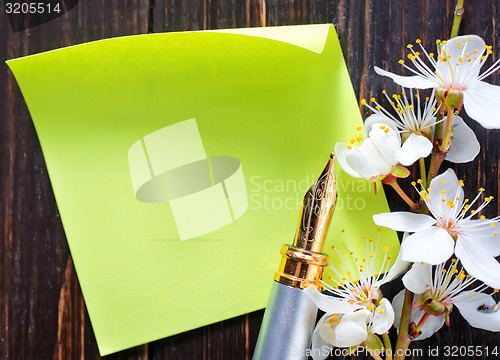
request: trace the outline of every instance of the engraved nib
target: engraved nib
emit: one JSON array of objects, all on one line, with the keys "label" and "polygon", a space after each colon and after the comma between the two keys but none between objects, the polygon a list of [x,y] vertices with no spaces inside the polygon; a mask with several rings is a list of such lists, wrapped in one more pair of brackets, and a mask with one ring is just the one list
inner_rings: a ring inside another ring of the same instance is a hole
[{"label": "engraved nib", "polygon": [[330,225],[337,198],[337,187],[335,173],[335,154],[332,153],[322,173],[305,195],[299,217],[299,221],[293,245],[297,248],[321,253],[326,236]]}]

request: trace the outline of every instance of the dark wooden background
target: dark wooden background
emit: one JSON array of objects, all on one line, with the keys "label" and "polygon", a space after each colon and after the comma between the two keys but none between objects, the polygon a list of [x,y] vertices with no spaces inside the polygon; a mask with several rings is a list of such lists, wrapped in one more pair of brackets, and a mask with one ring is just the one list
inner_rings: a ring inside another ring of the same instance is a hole
[{"label": "dark wooden background", "polygon": [[[81,0],[76,7],[62,17],[28,30],[12,33],[5,13],[0,13],[0,259],[0,359],[99,359],[97,347],[82,297],[36,134],[18,86],[4,62],[9,59],[75,44],[117,36],[174,31],[297,24],[332,23],[336,26],[357,98],[378,96],[384,86],[390,92],[397,90],[391,81],[375,77],[373,64],[400,71],[397,61],[406,54],[406,44],[420,37],[425,44],[432,44],[436,38],[447,38],[451,29],[454,0],[399,1],[380,0],[144,0]],[[150,360],[169,359],[251,359],[263,312],[259,311],[236,318],[111,355],[104,359]],[[500,130],[486,130],[466,117],[468,125],[476,132],[483,149],[474,163],[458,168],[458,176],[466,179],[466,191],[473,195],[481,185],[499,200],[498,177]],[[466,0],[465,15],[460,32],[477,34],[493,47],[493,59],[498,59],[500,41],[498,19],[500,2],[493,0]],[[417,342],[416,346],[425,350],[436,345],[476,345],[500,348],[500,335],[470,328],[456,310],[452,313],[452,325],[444,328],[432,340]],[[392,209],[403,208],[390,189],[387,193]],[[490,217],[500,214],[498,200],[484,213]],[[400,284],[384,289],[389,298],[398,291]],[[489,82],[500,84],[499,74],[488,78]]]}]

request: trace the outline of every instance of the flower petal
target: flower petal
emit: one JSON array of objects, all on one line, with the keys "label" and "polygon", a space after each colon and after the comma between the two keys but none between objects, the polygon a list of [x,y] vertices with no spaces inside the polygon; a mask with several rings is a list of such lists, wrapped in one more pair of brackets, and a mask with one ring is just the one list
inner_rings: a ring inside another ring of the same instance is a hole
[{"label": "flower petal", "polygon": [[414,262],[424,262],[435,265],[444,262],[453,254],[454,244],[454,240],[445,229],[435,226],[423,231],[415,233],[409,236],[401,247],[401,256],[403,260]]},{"label": "flower petal", "polygon": [[345,159],[348,165],[363,178],[368,180],[375,176],[389,173],[391,168],[391,164],[386,164],[380,156],[378,151],[374,145],[372,139],[366,139],[360,148],[354,148],[347,152]]},{"label": "flower petal", "polygon": [[412,133],[404,143],[400,150],[396,152],[395,157],[398,162],[406,166],[412,165],[417,160],[422,157],[427,157],[431,153],[433,146],[431,141],[422,135],[417,135]]},{"label": "flower petal", "polygon": [[392,303],[393,308],[395,315],[394,324],[393,324],[395,328],[399,331],[399,326],[400,326],[402,310],[404,299],[405,290],[403,289],[394,297],[391,303]]},{"label": "flower petal", "polygon": [[[398,255],[395,262],[387,273],[380,281],[376,283],[376,286],[380,287],[382,285],[391,281],[406,271],[407,271],[409,264],[410,263],[401,259],[401,251],[399,251]],[[404,242],[409,235],[406,231],[403,236],[402,243]]]},{"label": "flower petal", "polygon": [[342,301],[335,298],[321,293],[313,286],[310,286],[303,290],[311,299],[316,305],[320,309],[325,312],[330,314],[341,313],[346,313],[351,312],[360,307],[359,306],[355,306],[345,301]]},{"label": "flower petal", "polygon": [[[459,212],[462,207],[464,199],[464,193],[463,188],[459,185],[457,176],[452,169],[448,169],[443,173],[434,178],[431,182],[430,185],[432,192],[429,193],[429,202],[430,204],[429,209],[434,217],[438,219],[442,217],[447,218],[454,217],[455,212]],[[453,209],[447,205],[447,199],[455,203],[455,205]],[[460,200],[456,200],[457,196]]]},{"label": "flower petal", "polygon": [[392,79],[396,83],[404,87],[411,88],[425,89],[437,87],[437,82],[427,79],[422,76],[414,75],[416,76],[401,76],[384,70],[376,66],[374,68],[375,72],[379,75],[388,77]]},{"label": "flower petal", "polygon": [[[422,333],[414,340],[423,340],[430,337],[440,329],[441,329],[444,324],[445,320],[444,314],[437,316],[432,315],[428,318],[424,324],[421,329]],[[412,319],[414,310],[418,315],[415,316],[415,323],[418,323],[423,316],[424,312],[418,309],[414,309],[412,312]]]},{"label": "flower petal", "polygon": [[[448,79],[452,78],[450,71],[453,71],[454,77],[454,84],[464,85],[471,79],[475,79],[478,77],[480,69],[479,63],[465,61],[468,59],[464,55],[465,53],[470,54],[469,58],[473,56],[480,58],[484,50],[484,42],[478,35],[465,35],[456,37],[447,41],[447,43],[442,46],[441,50],[445,52],[448,59],[446,62],[438,61],[437,66],[437,70],[443,78]],[[478,53],[474,54],[475,49]],[[461,57],[463,61],[459,61]]]},{"label": "flower petal", "polygon": [[477,241],[473,237],[459,233],[455,250],[455,254],[460,260],[466,271],[472,276],[482,281],[493,288],[500,289],[500,263],[491,255],[490,251],[486,249]]},{"label": "flower petal", "polygon": [[[312,337],[312,346],[311,344],[312,353],[311,355],[314,360],[322,360],[326,359],[329,355],[329,351],[332,347],[332,345],[324,340],[320,335],[319,329],[323,326],[327,326],[329,329],[328,321],[333,315],[325,313],[318,322],[314,330]],[[333,332],[333,329],[330,330]]]},{"label": "flower petal", "polygon": [[431,287],[432,283],[432,266],[424,263],[416,262],[408,272],[404,275],[402,280],[405,287],[414,293],[419,294],[423,293]]},{"label": "flower petal", "polygon": [[491,256],[495,257],[500,255],[500,237],[496,228],[491,226],[490,222],[486,220],[468,220],[465,225],[462,225],[463,230],[462,233],[471,238],[474,238],[485,250],[489,252]]},{"label": "flower petal", "polygon": [[[373,142],[377,149],[379,153],[377,156],[384,158],[384,164],[389,164],[391,167],[397,163],[397,161],[395,158],[395,154],[400,150],[401,146],[401,138],[398,132],[392,128],[380,123],[376,123],[372,125],[372,129],[369,134],[370,138]],[[366,150],[370,151],[370,155],[372,153],[368,147]]]},{"label": "flower petal", "polygon": [[417,214],[409,212],[387,212],[373,215],[373,220],[376,225],[390,228],[397,231],[417,232],[425,230],[429,228],[436,223],[436,220],[430,216],[423,214]]},{"label": "flower petal", "polygon": [[[430,337],[442,327],[444,323],[444,315],[439,316],[430,316],[424,324],[421,329],[422,333],[414,340],[422,340]],[[399,327],[401,319],[401,315],[403,304],[405,291],[403,290],[394,297],[392,303],[395,313],[395,317],[394,326],[399,332]],[[422,311],[418,308],[413,308],[410,317],[412,322],[418,323],[424,314],[424,311]],[[415,294],[415,298],[421,295],[422,294]]]},{"label": "flower petal", "polygon": [[395,314],[392,306],[388,299],[384,298],[379,302],[381,303],[375,310],[375,314],[372,321],[371,332],[377,334],[382,334],[387,333],[393,324],[395,318]]},{"label": "flower petal", "polygon": [[335,151],[337,159],[342,169],[348,174],[353,177],[357,178],[361,178],[363,177],[359,174],[353,169],[351,167],[347,162],[346,159],[346,155],[349,150],[347,144],[343,143],[336,143],[335,147]]},{"label": "flower petal", "polygon": [[491,306],[497,304],[492,297],[493,296],[482,293],[476,293],[472,297],[473,291],[465,291],[461,293],[454,299],[453,304],[457,307],[461,314],[467,321],[470,325],[474,327],[496,332],[500,331],[500,311],[493,311],[487,312],[478,310],[482,305]]},{"label": "flower petal", "polygon": [[461,117],[454,115],[452,120],[453,132],[454,130],[453,140],[449,151],[446,155],[446,160],[456,163],[465,163],[474,160],[480,150],[480,145],[473,131],[464,122]]},{"label": "flower petal", "polygon": [[367,324],[371,319],[371,312],[366,309],[360,309],[360,310],[344,315],[335,329],[336,340],[334,345],[340,347],[348,347],[358,345],[366,339],[368,335],[367,328]]},{"label": "flower petal", "polygon": [[365,131],[367,135],[369,134],[372,129],[373,125],[377,123],[386,125],[397,131],[397,127],[395,121],[386,116],[382,114],[372,114],[367,118],[365,119],[364,126]]},{"label": "flower petal", "polygon": [[474,84],[464,91],[464,98],[463,102],[466,113],[473,119],[480,123],[484,128],[493,129],[500,128],[500,101],[497,100],[500,98],[500,86],[492,85],[482,81],[476,81]]}]

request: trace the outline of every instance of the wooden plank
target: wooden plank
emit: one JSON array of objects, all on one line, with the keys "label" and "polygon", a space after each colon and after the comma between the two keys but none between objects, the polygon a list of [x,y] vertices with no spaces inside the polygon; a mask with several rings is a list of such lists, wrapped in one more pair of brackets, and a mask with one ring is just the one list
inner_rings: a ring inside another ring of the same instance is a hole
[{"label": "wooden plank", "polygon": [[[2,236],[0,240],[0,320],[0,359],[94,359],[99,357],[95,340],[88,318],[62,227],[39,144],[23,98],[12,75],[3,62],[8,59],[107,37],[143,33],[147,32],[149,2],[142,0],[120,1],[82,1],[70,12],[59,18],[29,30],[13,34],[3,11],[0,15],[0,111],[1,116],[0,137],[2,160],[0,164],[0,201],[2,228]],[[143,347],[126,352],[136,359],[147,359],[147,349]]]}]

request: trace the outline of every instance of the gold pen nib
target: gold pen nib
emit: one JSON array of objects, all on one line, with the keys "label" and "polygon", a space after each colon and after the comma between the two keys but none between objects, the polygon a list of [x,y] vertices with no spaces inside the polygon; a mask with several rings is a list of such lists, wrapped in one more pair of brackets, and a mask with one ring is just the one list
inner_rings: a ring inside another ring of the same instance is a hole
[{"label": "gold pen nib", "polygon": [[325,168],[319,177],[306,194],[304,198],[294,241],[294,247],[317,252],[322,252],[323,247],[325,240],[331,221],[337,198],[337,187],[335,173],[335,154],[332,153]]},{"label": "gold pen nib", "polygon": [[335,154],[332,153],[325,168],[317,180],[307,192],[304,198],[299,217],[299,222],[296,233],[293,246],[284,245],[281,250],[282,257],[278,271],[273,279],[283,284],[298,288],[313,286],[320,290],[322,286],[320,281],[322,277],[324,268],[330,262],[327,254],[321,253],[331,221],[337,197],[337,187],[334,168]]}]

